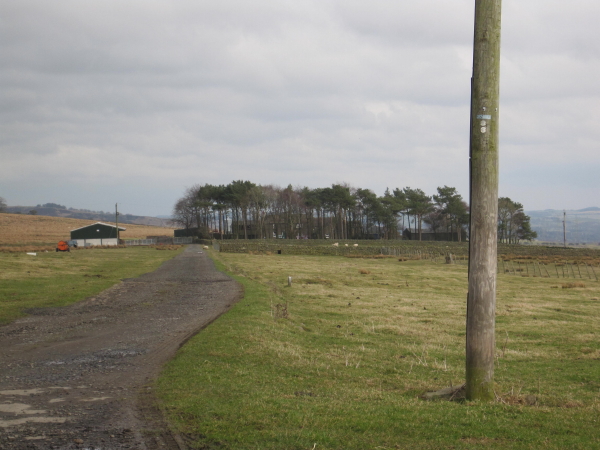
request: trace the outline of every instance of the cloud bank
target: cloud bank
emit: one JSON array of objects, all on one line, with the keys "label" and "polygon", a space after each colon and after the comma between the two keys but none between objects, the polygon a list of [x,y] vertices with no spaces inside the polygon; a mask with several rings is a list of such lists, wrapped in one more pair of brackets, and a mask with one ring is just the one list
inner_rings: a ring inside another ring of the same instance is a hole
[{"label": "cloud bank", "polygon": [[[53,202],[91,209],[108,210],[118,201],[123,211],[135,214],[167,214],[186,187],[198,183],[225,184],[235,179],[248,179],[257,183],[318,187],[341,181],[382,194],[386,187],[416,186],[432,194],[437,186],[454,185],[467,198],[469,111],[474,2],[459,0],[426,0],[422,2],[293,1],[127,1],[20,1],[0,4],[0,158],[0,193],[11,205]],[[597,205],[600,142],[599,33],[600,3],[584,0],[575,0],[568,5],[554,0],[522,2],[504,0],[500,114],[501,194],[523,203],[527,209],[561,208],[574,209]]]}]

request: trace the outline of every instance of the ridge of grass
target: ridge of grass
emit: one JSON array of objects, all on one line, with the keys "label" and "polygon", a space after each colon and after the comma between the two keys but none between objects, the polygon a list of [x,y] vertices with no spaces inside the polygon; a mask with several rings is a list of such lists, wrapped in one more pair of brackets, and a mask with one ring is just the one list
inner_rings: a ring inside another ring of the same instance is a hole
[{"label": "ridge of grass", "polygon": [[[464,347],[466,267],[418,261],[358,260],[338,257],[230,254],[209,252],[217,263],[244,286],[245,296],[230,311],[188,342],[167,366],[156,384],[161,405],[176,429],[184,436],[191,448],[248,449],[466,449],[483,448],[506,449],[584,449],[600,447],[600,403],[599,282],[586,282],[586,288],[553,289],[556,280],[498,276],[496,393],[497,403],[425,401],[419,397],[425,392],[464,382]],[[287,287],[287,276],[292,276],[292,287]]]}]

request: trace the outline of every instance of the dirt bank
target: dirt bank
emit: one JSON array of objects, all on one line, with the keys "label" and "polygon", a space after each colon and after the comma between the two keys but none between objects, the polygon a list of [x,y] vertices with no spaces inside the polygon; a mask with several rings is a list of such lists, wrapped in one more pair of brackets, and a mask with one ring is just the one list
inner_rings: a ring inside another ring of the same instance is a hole
[{"label": "dirt bank", "polygon": [[213,263],[202,251],[200,246],[189,246],[185,252],[162,265],[158,270],[134,279],[128,279],[94,297],[69,307],[32,310],[29,316],[0,328],[0,449],[180,449],[185,447],[180,439],[168,431],[160,413],[155,406],[151,383],[164,363],[172,357],[180,345],[228,309],[241,295],[241,289],[235,282],[215,269]]}]

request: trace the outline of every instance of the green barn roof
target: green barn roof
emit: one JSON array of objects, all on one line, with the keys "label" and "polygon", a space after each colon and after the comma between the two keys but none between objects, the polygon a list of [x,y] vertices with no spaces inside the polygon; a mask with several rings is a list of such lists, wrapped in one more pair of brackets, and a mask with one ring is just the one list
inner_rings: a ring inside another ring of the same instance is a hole
[{"label": "green barn roof", "polygon": [[[111,224],[107,224],[100,222],[96,222],[96,223],[86,226],[71,230],[71,239],[108,239],[117,237],[116,226]],[[119,231],[126,231],[126,229],[122,227],[119,227]]]}]

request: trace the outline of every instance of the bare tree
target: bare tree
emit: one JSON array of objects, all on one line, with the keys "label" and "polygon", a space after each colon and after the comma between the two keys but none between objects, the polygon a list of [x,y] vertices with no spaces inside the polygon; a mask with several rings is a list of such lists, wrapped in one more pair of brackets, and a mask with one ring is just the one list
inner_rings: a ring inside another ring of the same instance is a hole
[{"label": "bare tree", "polygon": [[183,197],[177,201],[173,209],[172,216],[172,222],[181,227],[188,229],[192,227],[194,219],[194,212],[189,198],[187,197]]}]

